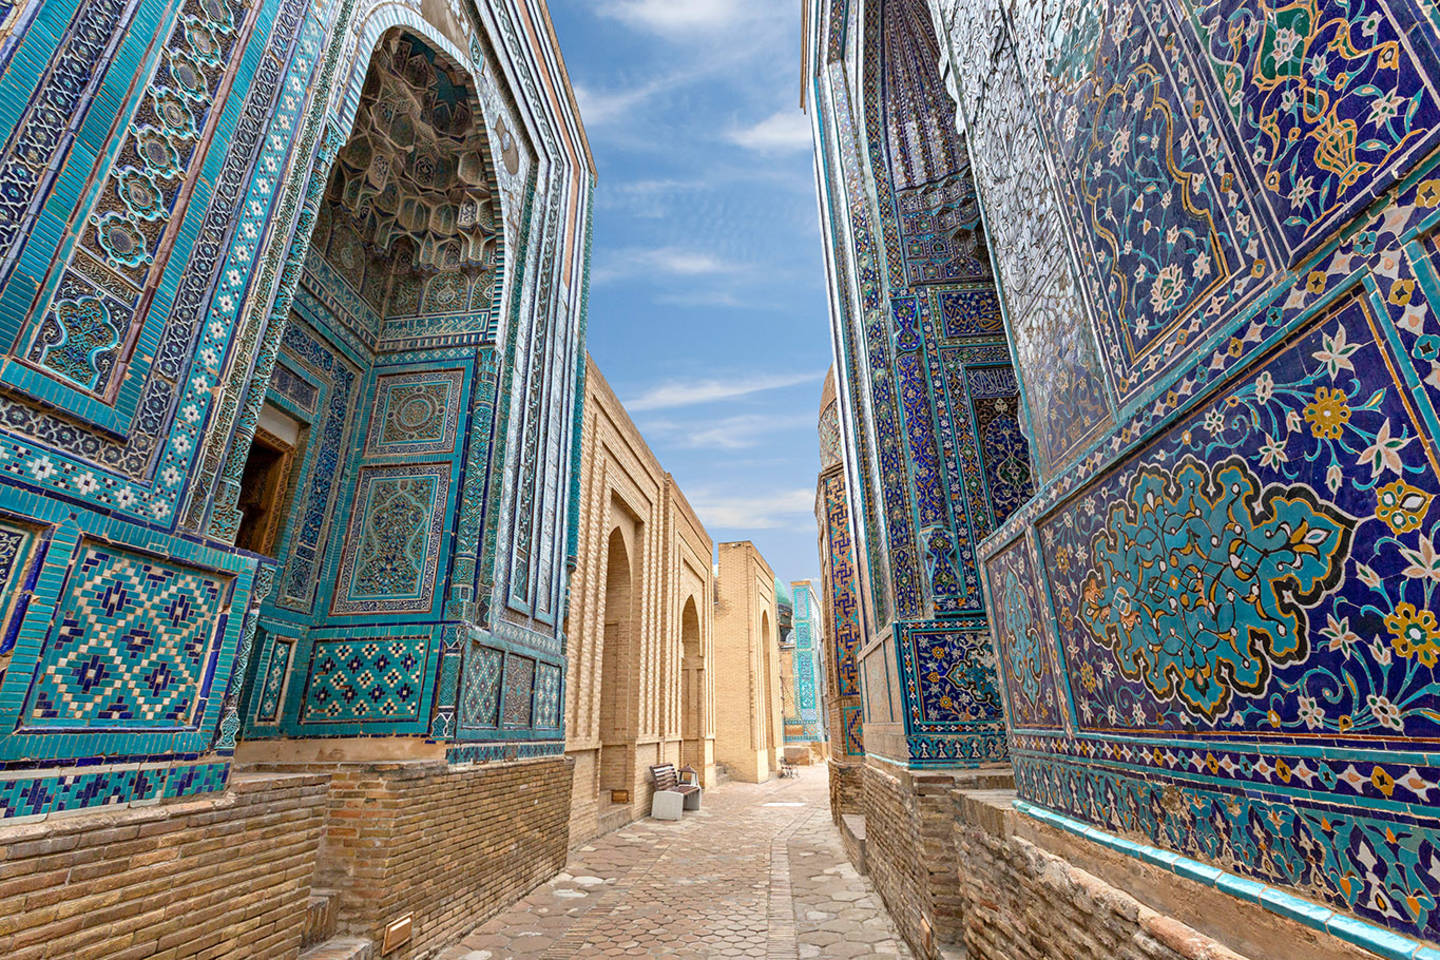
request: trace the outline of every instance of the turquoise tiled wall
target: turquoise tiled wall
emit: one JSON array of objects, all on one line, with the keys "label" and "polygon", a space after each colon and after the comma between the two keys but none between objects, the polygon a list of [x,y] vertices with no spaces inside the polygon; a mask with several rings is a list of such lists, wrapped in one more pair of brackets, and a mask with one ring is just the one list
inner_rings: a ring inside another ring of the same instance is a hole
[{"label": "turquoise tiled wall", "polygon": [[[586,249],[568,249],[575,271],[561,272],[555,237],[588,207],[590,174],[554,165],[541,177],[534,151],[559,157],[556,119],[533,110],[524,153],[509,132],[520,127],[492,64],[495,43],[532,74],[537,58],[510,29],[491,39],[471,10],[444,34],[408,11],[318,0],[24,1],[0,4],[0,337],[12,346],[0,369],[0,818],[223,790],[237,737],[387,735],[474,741],[498,758],[517,740],[532,753],[562,750],[564,543],[581,338]],[[490,178],[497,245],[487,285],[460,300],[436,285],[367,328],[364,297],[310,250],[331,161],[345,143],[372,50],[401,32],[459,76],[482,139],[503,144]],[[234,549],[240,472],[264,401],[304,428],[289,511],[273,561]],[[534,544],[523,605],[493,602],[517,592],[493,545],[502,524],[512,545]],[[518,476],[546,482],[527,502],[553,515],[543,530],[514,524]],[[492,725],[456,721],[459,689],[500,702]],[[493,693],[487,692],[481,648],[500,652]]]}]

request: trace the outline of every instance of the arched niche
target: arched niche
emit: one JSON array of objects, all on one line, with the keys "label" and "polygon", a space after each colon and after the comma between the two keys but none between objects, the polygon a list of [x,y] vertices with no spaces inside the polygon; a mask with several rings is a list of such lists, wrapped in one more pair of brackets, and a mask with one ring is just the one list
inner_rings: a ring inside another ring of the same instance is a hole
[{"label": "arched niche", "polygon": [[601,751],[599,770],[602,806],[610,791],[633,789],[634,772],[636,649],[638,645],[633,562],[623,528],[617,525],[612,530],[607,543],[604,617],[601,662],[599,720]]},{"label": "arched niche", "polygon": [[682,763],[702,771],[704,767],[704,741],[706,722],[704,697],[706,674],[700,621],[696,598],[692,596],[686,600],[681,617],[681,650],[682,654],[681,689],[681,707]]}]

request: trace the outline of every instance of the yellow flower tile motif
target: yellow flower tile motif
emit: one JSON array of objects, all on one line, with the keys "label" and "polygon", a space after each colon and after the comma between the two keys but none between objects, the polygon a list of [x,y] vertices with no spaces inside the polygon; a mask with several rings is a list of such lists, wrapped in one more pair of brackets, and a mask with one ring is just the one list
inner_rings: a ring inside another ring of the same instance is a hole
[{"label": "yellow flower tile motif", "polygon": [[1392,646],[1401,657],[1417,659],[1428,667],[1434,667],[1440,655],[1440,627],[1434,613],[1428,610],[1418,610],[1412,603],[1402,602],[1396,606],[1395,611],[1384,618],[1385,626],[1390,633]]},{"label": "yellow flower tile motif", "polygon": [[1315,437],[1325,439],[1337,439],[1342,435],[1344,427],[1351,419],[1351,411],[1347,403],[1348,398],[1345,392],[1337,388],[1322,387],[1317,388],[1314,400],[1305,406],[1303,413],[1305,420],[1310,423],[1312,432]]}]

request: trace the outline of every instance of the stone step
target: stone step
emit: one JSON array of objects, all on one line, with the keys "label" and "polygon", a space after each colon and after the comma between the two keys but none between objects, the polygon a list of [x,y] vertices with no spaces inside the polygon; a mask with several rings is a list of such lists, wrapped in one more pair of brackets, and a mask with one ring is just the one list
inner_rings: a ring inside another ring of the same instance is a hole
[{"label": "stone step", "polygon": [[852,864],[859,873],[864,874],[868,872],[866,853],[866,818],[860,814],[842,814],[840,824],[843,846]]},{"label": "stone step", "polygon": [[333,937],[300,953],[300,960],[373,960],[379,955],[372,941],[360,937]]},{"label": "stone step", "polygon": [[609,833],[624,826],[632,821],[633,817],[630,805],[614,805],[608,808],[602,808],[598,817],[598,828],[601,835]]},{"label": "stone step", "polygon": [[339,892],[333,890],[312,888],[307,904],[306,918],[302,940],[302,950],[327,941],[336,934],[335,902]]}]

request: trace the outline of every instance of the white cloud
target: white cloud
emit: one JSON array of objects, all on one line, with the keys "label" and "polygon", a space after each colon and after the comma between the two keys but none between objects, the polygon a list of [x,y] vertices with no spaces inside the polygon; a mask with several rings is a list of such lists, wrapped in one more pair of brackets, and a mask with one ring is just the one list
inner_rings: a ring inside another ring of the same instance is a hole
[{"label": "white cloud", "polygon": [[808,414],[745,414],[713,420],[694,420],[679,422],[666,420],[646,422],[643,429],[647,435],[660,434],[673,439],[674,445],[685,448],[736,450],[757,446],[767,435],[803,428],[814,428],[815,416]]},{"label": "white cloud", "polygon": [[624,404],[628,411],[637,412],[673,408],[730,399],[820,380],[822,373],[807,372],[798,374],[775,374],[746,378],[676,381],[654,387]]},{"label": "white cloud", "polygon": [[613,91],[601,91],[589,86],[576,83],[573,87],[579,106],[581,116],[587,128],[603,126],[626,115],[663,88],[654,82],[638,87]]},{"label": "white cloud", "polygon": [[706,307],[742,308],[753,310],[758,306],[747,299],[743,299],[732,292],[723,290],[693,290],[685,292],[657,295],[652,299],[656,305],[687,308]]},{"label": "white cloud", "polygon": [[796,527],[797,518],[813,515],[815,490],[802,488],[754,497],[715,496],[707,489],[686,496],[705,526],[711,530],[722,528],[752,530]]},{"label": "white cloud", "polygon": [[605,264],[592,269],[591,278],[594,283],[603,283],[638,274],[693,278],[739,273],[745,269],[744,265],[727,261],[707,252],[674,247],[660,247],[647,249],[628,248],[615,251],[608,256]]},{"label": "white cloud", "polygon": [[765,153],[775,153],[809,151],[812,147],[812,134],[809,120],[799,109],[780,111],[750,126],[733,130],[727,135],[730,141],[749,150]]},{"label": "white cloud", "polygon": [[605,0],[598,6],[598,12],[636,27],[667,35],[681,35],[722,28],[753,15],[753,5],[745,0]]}]

